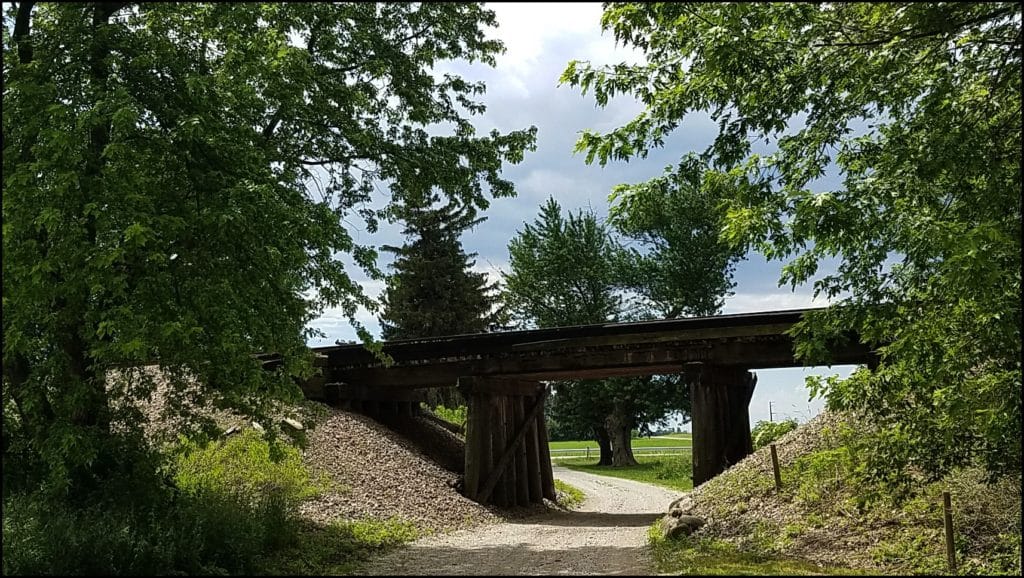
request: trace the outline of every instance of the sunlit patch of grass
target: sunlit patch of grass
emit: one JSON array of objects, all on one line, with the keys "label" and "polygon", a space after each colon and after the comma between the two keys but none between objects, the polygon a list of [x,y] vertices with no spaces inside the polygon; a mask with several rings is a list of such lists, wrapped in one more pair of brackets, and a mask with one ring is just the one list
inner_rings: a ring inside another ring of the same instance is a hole
[{"label": "sunlit patch of grass", "polygon": [[278,551],[261,561],[261,573],[268,575],[350,575],[359,573],[362,565],[372,556],[378,556],[388,550],[417,538],[419,534],[412,522],[396,519],[381,521],[371,520],[336,522],[324,527],[310,523],[300,529],[298,538],[292,547]]},{"label": "sunlit patch of grass", "polygon": [[657,485],[675,490],[684,491],[692,489],[692,464],[690,455],[674,456],[642,456],[637,456],[638,465],[618,467],[608,466],[599,466],[594,463],[594,459],[574,458],[559,460],[557,464],[575,470],[600,475],[628,479]]},{"label": "sunlit patch of grass", "polygon": [[844,568],[824,567],[803,560],[772,556],[743,551],[727,541],[709,538],[695,539],[686,537],[674,540],[662,538],[659,522],[649,529],[648,537],[658,572],[679,575],[713,575],[734,576],[757,575],[856,575],[864,572]]}]

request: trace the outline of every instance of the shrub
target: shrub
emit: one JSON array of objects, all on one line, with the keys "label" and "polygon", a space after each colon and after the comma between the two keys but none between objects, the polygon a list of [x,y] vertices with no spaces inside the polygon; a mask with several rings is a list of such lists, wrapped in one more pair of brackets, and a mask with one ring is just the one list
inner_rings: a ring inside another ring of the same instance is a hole
[{"label": "shrub", "polygon": [[439,406],[434,407],[432,411],[439,417],[444,420],[459,426],[465,431],[466,421],[467,423],[467,406],[463,405],[457,406],[453,408],[449,408],[440,404]]},{"label": "shrub", "polygon": [[787,433],[794,430],[798,427],[796,420],[792,419],[788,419],[778,422],[772,422],[760,421],[756,424],[751,433],[754,451],[772,443]]},{"label": "shrub", "polygon": [[318,490],[303,467],[297,449],[285,446],[271,446],[253,431],[232,439],[201,446],[185,441],[168,466],[170,475],[164,480],[151,473],[109,480],[93,493],[58,498],[41,492],[21,492],[5,496],[3,524],[3,574],[82,574],[141,575],[174,573],[205,574],[251,573],[260,555],[293,541],[297,503]]}]

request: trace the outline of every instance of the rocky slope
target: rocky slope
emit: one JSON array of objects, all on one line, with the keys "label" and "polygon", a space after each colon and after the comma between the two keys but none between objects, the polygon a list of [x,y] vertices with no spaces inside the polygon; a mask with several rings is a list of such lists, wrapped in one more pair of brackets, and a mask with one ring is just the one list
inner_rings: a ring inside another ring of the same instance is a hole
[{"label": "rocky slope", "polygon": [[[440,466],[404,437],[368,417],[339,410],[331,409],[309,434],[308,445],[303,457],[313,473],[327,476],[334,488],[305,504],[302,513],[315,521],[324,523],[339,519],[386,518],[396,517],[411,521],[422,530],[431,531],[449,530],[498,519],[494,513],[459,494],[455,489],[459,475]],[[450,433],[422,418],[413,418],[417,423],[404,424],[409,431],[433,431],[433,440],[447,440],[448,447],[442,454],[451,454],[459,442]]]}]

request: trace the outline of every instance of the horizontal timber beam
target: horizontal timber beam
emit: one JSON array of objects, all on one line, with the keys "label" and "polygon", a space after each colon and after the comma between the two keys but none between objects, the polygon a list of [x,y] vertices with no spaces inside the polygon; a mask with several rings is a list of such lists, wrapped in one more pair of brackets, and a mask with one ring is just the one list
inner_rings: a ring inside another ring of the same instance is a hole
[{"label": "horizontal timber beam", "polygon": [[[407,364],[397,363],[389,368],[377,367],[330,368],[333,379],[378,388],[413,388],[443,386],[454,386],[460,377],[471,376],[540,380],[553,380],[575,378],[599,378],[615,376],[666,374],[683,372],[688,365],[709,363],[724,366],[736,366],[745,368],[798,367],[805,365],[794,359],[791,337],[780,335],[737,340],[683,343],[669,343],[630,349],[614,347],[581,352],[559,351],[540,353],[510,352],[500,357],[487,357],[430,363]],[[832,364],[862,363],[871,358],[871,352],[864,346],[858,344],[833,349]]]}]

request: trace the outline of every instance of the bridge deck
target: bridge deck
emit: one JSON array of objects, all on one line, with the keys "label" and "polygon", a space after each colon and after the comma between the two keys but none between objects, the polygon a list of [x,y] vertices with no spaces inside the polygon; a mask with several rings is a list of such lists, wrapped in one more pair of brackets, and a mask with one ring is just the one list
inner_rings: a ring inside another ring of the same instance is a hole
[{"label": "bridge deck", "polygon": [[[388,368],[360,344],[314,348],[320,354],[326,382],[340,382],[367,387],[413,388],[454,384],[461,376],[485,376],[540,380],[683,372],[687,365],[703,363],[751,368],[802,366],[793,358],[793,341],[785,332],[811,308],[797,310],[623,323],[618,323],[391,341],[383,343],[383,351],[395,361]],[[832,363],[861,363],[869,360],[872,352],[853,339],[833,348]]]}]

